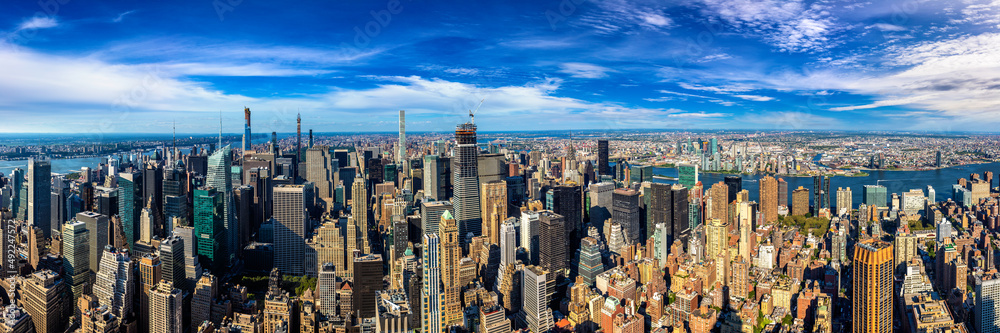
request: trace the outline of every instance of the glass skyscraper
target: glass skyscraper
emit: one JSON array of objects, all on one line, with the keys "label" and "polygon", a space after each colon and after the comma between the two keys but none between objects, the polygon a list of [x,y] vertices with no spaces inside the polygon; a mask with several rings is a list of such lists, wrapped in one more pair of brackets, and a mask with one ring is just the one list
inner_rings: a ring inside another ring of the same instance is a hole
[{"label": "glass skyscraper", "polygon": [[224,212],[223,201],[224,196],[212,187],[203,187],[194,191],[194,223],[197,243],[196,245],[199,261],[206,269],[216,272],[220,265],[218,261],[222,259],[221,254],[223,247],[223,221],[222,216]]}]

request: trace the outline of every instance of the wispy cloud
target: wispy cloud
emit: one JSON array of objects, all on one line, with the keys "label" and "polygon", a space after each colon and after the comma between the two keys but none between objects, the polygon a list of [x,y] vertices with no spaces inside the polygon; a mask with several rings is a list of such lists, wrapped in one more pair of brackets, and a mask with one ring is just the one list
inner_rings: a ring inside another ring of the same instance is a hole
[{"label": "wispy cloud", "polygon": [[136,12],[136,10],[131,10],[129,11],[123,12],[113,19],[112,18],[112,22],[117,23],[119,23],[123,21],[125,17]]},{"label": "wispy cloud", "polygon": [[16,30],[41,29],[53,28],[58,26],[59,24],[58,20],[52,16],[34,16],[24,21],[20,24]]},{"label": "wispy cloud", "polygon": [[609,72],[615,71],[605,67],[587,63],[565,63],[560,65],[560,72],[567,74],[573,77],[580,78],[594,79],[607,77]]},{"label": "wispy cloud", "polygon": [[757,1],[735,0],[700,0],[705,16],[719,18],[734,28],[744,32],[758,35],[781,51],[792,52],[808,52],[828,49],[836,44],[832,38],[836,32],[843,30],[843,26],[831,13],[832,7],[819,3],[808,4],[801,0],[769,0]]}]

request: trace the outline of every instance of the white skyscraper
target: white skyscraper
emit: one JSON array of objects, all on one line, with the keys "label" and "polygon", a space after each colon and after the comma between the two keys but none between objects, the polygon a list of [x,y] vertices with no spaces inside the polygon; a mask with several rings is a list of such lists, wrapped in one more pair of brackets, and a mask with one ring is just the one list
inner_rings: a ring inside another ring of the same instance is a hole
[{"label": "white skyscraper", "polygon": [[273,216],[278,223],[274,227],[274,267],[278,268],[283,274],[301,275],[305,274],[304,264],[305,248],[306,244],[305,240],[309,218],[307,209],[308,199],[312,197],[312,187],[310,182],[303,185],[280,185],[273,188]]},{"label": "white skyscraper", "polygon": [[134,296],[135,277],[132,268],[131,262],[127,250],[123,250],[119,251],[112,247],[108,246],[104,252],[101,261],[100,269],[97,275],[97,279],[93,287],[93,293],[100,304],[108,306],[117,317],[122,318],[126,314],[130,313]]},{"label": "white skyscraper", "polygon": [[515,261],[516,247],[516,234],[514,225],[510,219],[501,224],[500,233],[501,267],[506,267],[507,264],[511,264]]},{"label": "white skyscraper", "polygon": [[528,266],[523,270],[522,291],[524,317],[529,329],[533,332],[545,332],[552,328],[554,323],[552,313],[548,306],[548,297],[546,275],[549,273],[542,268],[537,266]]},{"label": "white skyscraper", "polygon": [[400,109],[399,114],[399,137],[397,159],[397,163],[402,166],[407,157],[406,150],[405,122],[405,111]]},{"label": "white skyscraper", "polygon": [[952,226],[950,222],[946,218],[942,218],[941,222],[937,226],[936,235],[937,233],[937,244],[942,244],[945,238],[951,237],[952,231]]},{"label": "white skyscraper", "polygon": [[437,234],[425,234],[423,237],[423,250],[422,263],[423,267],[422,296],[423,301],[421,302],[422,332],[431,333],[439,333],[443,331],[443,314],[445,298],[441,286],[441,275],[439,250],[440,242]]},{"label": "white skyscraper", "polygon": [[974,311],[976,331],[980,333],[996,333],[1000,332],[1000,299],[1000,279],[996,275],[992,276],[975,277],[975,304]]}]

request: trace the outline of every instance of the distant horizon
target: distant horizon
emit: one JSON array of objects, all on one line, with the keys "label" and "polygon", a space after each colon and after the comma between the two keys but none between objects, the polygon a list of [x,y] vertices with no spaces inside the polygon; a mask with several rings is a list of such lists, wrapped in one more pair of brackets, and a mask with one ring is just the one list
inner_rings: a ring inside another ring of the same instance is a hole
[{"label": "distant horizon", "polygon": [[[877,134],[881,133],[890,134],[923,133],[992,135],[1000,135],[1000,131],[948,131],[926,130],[862,130],[840,129],[694,129],[664,128],[635,128],[633,129],[573,129],[535,130],[477,130],[477,133],[534,133],[557,132],[582,132],[586,133],[599,132],[678,132],[711,133],[723,132],[734,133],[754,133],[759,132],[782,133],[866,133]],[[6,136],[30,136],[34,135],[51,136],[77,136],[84,137],[97,135],[96,133],[62,132],[4,132],[0,134],[0,139]],[[398,131],[314,131],[312,135],[329,134],[397,134]],[[123,136],[171,136],[175,133],[113,132],[108,133],[100,133],[100,135]],[[185,133],[177,132],[176,137],[196,136],[201,137],[218,136],[219,132],[209,133]],[[406,130],[406,134],[439,133],[454,133],[451,131]],[[223,132],[222,136],[243,136],[241,132],[231,133]],[[252,132],[254,136],[261,135],[270,136],[271,131],[263,132]],[[294,135],[298,133],[294,132],[274,132],[279,135]],[[303,130],[302,135],[308,135],[308,130]]]}]

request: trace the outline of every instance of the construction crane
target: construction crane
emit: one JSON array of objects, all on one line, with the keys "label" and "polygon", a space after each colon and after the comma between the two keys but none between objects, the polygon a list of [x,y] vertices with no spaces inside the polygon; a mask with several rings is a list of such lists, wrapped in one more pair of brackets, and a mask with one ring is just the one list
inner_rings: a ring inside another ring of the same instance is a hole
[{"label": "construction crane", "polygon": [[474,124],[474,116],[475,114],[479,109],[485,100],[485,99],[486,98],[482,99],[478,106],[474,109],[476,110],[470,110],[469,113],[470,119],[470,123]]}]

